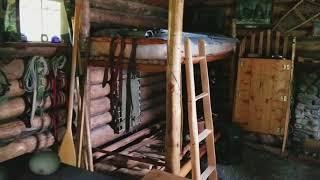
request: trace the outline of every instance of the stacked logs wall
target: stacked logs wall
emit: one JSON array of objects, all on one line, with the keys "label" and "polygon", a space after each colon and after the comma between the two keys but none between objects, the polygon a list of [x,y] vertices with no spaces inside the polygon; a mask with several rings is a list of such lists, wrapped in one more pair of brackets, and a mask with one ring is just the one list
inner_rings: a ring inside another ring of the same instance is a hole
[{"label": "stacked logs wall", "polygon": [[[98,147],[104,145],[109,142],[123,135],[128,131],[117,133],[116,132],[113,126],[115,122],[110,111],[111,105],[109,94],[110,92],[110,84],[107,84],[104,89],[102,86],[104,71],[104,67],[95,67],[91,66],[90,69],[90,106],[90,111],[91,139],[93,147]],[[140,82],[140,99],[140,114],[138,118],[140,122],[132,129],[138,129],[150,123],[154,120],[159,120],[164,119],[165,115],[165,73],[139,73],[138,77]]]},{"label": "stacked logs wall", "polygon": [[52,88],[49,78],[45,79],[46,89],[48,96],[44,98],[40,105],[39,105],[44,112],[41,116],[36,114],[36,116],[30,121],[30,116],[32,100],[32,92],[28,93],[25,90],[23,84],[23,78],[26,67],[26,60],[20,59],[12,59],[6,64],[2,64],[0,68],[4,76],[8,79],[9,85],[9,90],[2,97],[6,97],[0,104],[0,162],[8,160],[24,154],[32,152],[36,150],[49,147],[53,145],[55,141],[58,129],[58,127],[64,126],[65,122],[66,111],[63,107],[65,103],[65,95],[64,90],[65,84],[65,80],[59,81],[60,86],[56,94],[57,101],[55,105],[53,102]]},{"label": "stacked logs wall", "polygon": [[307,154],[320,158],[320,72],[316,70],[310,70],[313,68],[308,68],[309,70],[305,70],[301,71],[299,67],[299,72],[297,72],[295,86],[295,104],[293,114],[295,120],[293,124],[293,141],[297,148],[294,148],[297,152]]}]

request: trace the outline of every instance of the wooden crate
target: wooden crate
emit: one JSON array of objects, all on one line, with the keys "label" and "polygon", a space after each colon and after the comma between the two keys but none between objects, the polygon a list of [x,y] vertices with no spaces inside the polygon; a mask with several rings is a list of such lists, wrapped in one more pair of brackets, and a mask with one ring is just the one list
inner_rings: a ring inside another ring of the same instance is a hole
[{"label": "wooden crate", "polygon": [[290,106],[290,96],[289,96],[292,62],[291,60],[270,59],[252,58],[241,58],[238,67],[238,75],[236,93],[234,115],[234,121],[240,124],[244,129],[244,130],[261,133],[277,135],[283,135],[285,130],[287,108]]}]

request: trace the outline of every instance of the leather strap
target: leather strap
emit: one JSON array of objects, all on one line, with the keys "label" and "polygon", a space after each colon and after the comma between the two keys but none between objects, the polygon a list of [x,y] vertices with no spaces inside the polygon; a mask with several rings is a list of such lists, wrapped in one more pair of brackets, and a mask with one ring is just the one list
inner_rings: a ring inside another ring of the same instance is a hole
[{"label": "leather strap", "polygon": [[108,82],[109,76],[109,69],[112,70],[114,66],[114,62],[116,46],[117,44],[115,42],[116,38],[112,38],[110,43],[109,54],[109,59],[106,59],[105,62],[105,68],[103,81],[102,86],[105,87]]}]

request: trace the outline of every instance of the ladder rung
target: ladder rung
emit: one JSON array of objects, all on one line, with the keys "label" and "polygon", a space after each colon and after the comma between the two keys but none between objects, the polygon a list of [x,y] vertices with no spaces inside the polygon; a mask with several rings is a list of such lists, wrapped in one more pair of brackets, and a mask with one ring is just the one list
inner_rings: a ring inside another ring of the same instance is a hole
[{"label": "ladder rung", "polygon": [[216,169],[216,167],[214,166],[208,166],[208,167],[201,175],[201,180],[206,180]]},{"label": "ladder rung", "polygon": [[199,135],[199,142],[203,141],[206,137],[208,137],[209,134],[213,132],[212,131],[208,129],[206,129],[202,131]]},{"label": "ladder rung", "polygon": [[[197,57],[192,57],[192,60],[193,64],[201,63],[199,62],[206,59],[206,56],[195,56]],[[183,63],[186,63],[187,58],[184,58],[183,61]]]},{"label": "ladder rung", "polygon": [[203,98],[209,95],[207,94],[209,93],[205,92],[203,93],[202,93],[199,95],[195,97],[196,101],[198,101],[198,100]]},{"label": "ladder rung", "polygon": [[193,57],[193,63],[195,64],[200,62],[201,61],[206,59],[206,56],[195,56],[197,57]]}]

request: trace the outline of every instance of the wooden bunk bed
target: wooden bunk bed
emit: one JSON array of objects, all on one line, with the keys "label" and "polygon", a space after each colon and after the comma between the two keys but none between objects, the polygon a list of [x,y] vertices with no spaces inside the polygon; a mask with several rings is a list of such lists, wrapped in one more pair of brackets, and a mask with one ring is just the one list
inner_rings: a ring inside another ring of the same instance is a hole
[{"label": "wooden bunk bed", "polygon": [[[137,69],[146,72],[162,72],[166,71],[167,59],[167,34],[164,30],[161,35],[159,35],[163,37],[140,38],[135,39],[137,46],[136,59],[136,63]],[[235,50],[237,41],[235,39],[229,38],[222,36],[210,36],[198,34],[188,33],[184,33],[184,38],[191,37],[192,39],[192,48],[193,53],[197,56],[198,50],[196,44],[198,39],[205,39],[207,43],[207,61],[212,62],[218,60],[224,59],[231,56]],[[90,40],[90,51],[89,64],[97,66],[105,66],[110,53],[110,46],[112,39],[111,37],[91,37]],[[129,60],[128,59],[131,52],[133,38],[116,38],[114,43],[116,44],[116,48],[115,53],[116,60],[118,59],[121,47],[120,46],[121,41],[125,42],[124,58],[123,62],[128,64]],[[184,47],[181,48],[182,58],[181,63],[184,63]],[[194,59],[197,61],[197,58]]]},{"label": "wooden bunk bed", "polygon": [[[192,163],[188,158],[180,162],[183,155],[189,151],[190,146],[186,145],[183,146],[181,142],[182,116],[181,97],[181,65],[184,61],[182,50],[184,49],[182,45],[184,41],[182,37],[182,22],[184,1],[178,0],[169,1],[169,8],[163,10],[168,13],[168,30],[167,39],[156,38],[152,39],[141,38],[141,39],[134,38],[139,44],[148,46],[154,44],[164,47],[167,51],[162,51],[163,56],[159,62],[157,58],[136,58],[136,63],[126,60],[129,56],[122,58],[121,66],[125,69],[133,64],[139,75],[143,77],[155,77],[160,74],[164,87],[161,91],[166,93],[164,97],[165,101],[164,111],[160,113],[163,116],[156,116],[160,121],[151,126],[139,126],[128,132],[118,132],[116,136],[105,143],[93,148],[96,161],[103,156],[107,156],[101,160],[110,162],[108,158],[117,157],[126,161],[118,166],[111,166],[107,167],[113,175],[121,172],[125,174],[134,174],[143,175],[147,172],[141,172],[142,168],[148,171],[153,167],[165,170],[176,175],[184,176],[190,172]],[[97,4],[85,0],[78,5],[83,7],[83,11],[81,35],[81,42],[84,42],[81,46],[84,51],[82,57],[89,64],[87,69],[103,69],[113,64],[108,62],[109,56],[108,51],[106,47],[110,44],[111,37],[102,37],[90,39],[90,34],[95,27],[99,28],[113,24],[130,27],[139,27],[166,28],[166,23],[159,23],[159,21],[154,21],[150,24],[144,21],[133,21],[129,20],[132,16],[125,16],[117,15],[107,18],[101,18],[109,11],[110,5],[106,10],[104,5],[94,6]],[[232,70],[235,70],[236,64],[237,50],[236,46],[237,42],[233,40],[229,48],[223,48],[211,54],[207,54],[207,58],[208,62],[218,61],[227,58],[232,58]],[[151,153],[151,157],[145,157],[145,153],[140,153],[144,157],[132,157],[132,153],[136,153],[142,150],[148,149]],[[137,13],[139,17],[157,17],[152,16],[153,12],[148,15],[141,13],[141,7],[138,13],[129,6],[125,11]],[[94,47],[95,42],[97,45],[95,50],[100,50],[101,54],[95,54],[87,47]],[[99,84],[107,84],[109,78],[100,79],[102,76],[98,76]],[[201,156],[205,155],[205,149],[200,148]],[[129,38],[122,42],[130,44],[132,40]],[[90,86],[97,85],[87,81],[86,84]],[[231,89],[233,89],[235,83],[231,81]],[[160,122],[165,119],[166,121],[165,126]],[[159,136],[158,133],[160,130],[164,133]],[[118,162],[122,162],[118,159],[110,161]],[[187,163],[181,168],[181,162]],[[91,76],[91,70],[86,73]],[[236,76],[233,71],[231,77]],[[148,115],[155,114],[149,111]],[[110,73],[106,71],[103,76]],[[197,61],[198,57],[194,57],[195,61]],[[118,58],[114,58],[114,64]],[[100,133],[96,137],[102,137]],[[132,165],[130,170],[127,166]],[[100,12],[96,11],[98,6]],[[107,91],[106,95],[112,93]],[[92,107],[91,102],[87,104]],[[123,1],[116,1],[117,4]],[[110,92],[113,88],[110,85]],[[152,154],[157,155],[156,159]],[[152,147],[156,147],[156,152]],[[100,165],[96,163],[96,168]],[[150,10],[149,6],[145,9]],[[158,90],[161,88],[153,87]],[[104,104],[110,104],[110,101]],[[94,42],[87,44],[86,42]],[[220,44],[216,46],[222,47]],[[90,26],[93,27],[90,31]],[[112,117],[111,121],[115,120]],[[169,48],[167,50],[167,43]],[[90,110],[96,108],[89,108]],[[132,169],[138,171],[131,171]],[[146,7],[146,5],[141,6]]]},{"label": "wooden bunk bed", "polygon": [[[112,66],[110,60],[110,48],[114,42],[114,64],[121,60],[121,67],[124,72],[123,79],[126,80],[126,74],[130,61],[129,62],[133,41],[137,43],[136,51],[135,68],[137,72],[137,77],[141,89],[135,89],[142,92],[137,96],[140,96],[140,115],[136,121],[140,122],[135,127],[116,132],[106,128],[103,136],[108,136],[110,137],[100,143],[93,142],[93,156],[95,163],[95,170],[102,172],[109,172],[139,176],[143,176],[151,169],[157,169],[164,170],[165,166],[165,128],[165,85],[166,87],[165,75],[167,64],[167,42],[166,38],[121,38],[113,39],[109,37],[92,37],[90,40],[90,49],[88,59],[89,68],[92,76],[99,76],[99,80],[95,83],[91,82],[91,85],[101,85],[103,80],[103,74],[109,71],[104,71]],[[236,63],[233,57],[236,53],[237,40],[220,36],[213,36],[199,35],[186,33],[185,36],[197,36],[193,38],[192,51],[196,56],[192,59],[196,62],[201,58],[198,54],[198,50],[196,44],[199,39],[207,39],[207,62],[219,61],[225,59],[230,59],[234,61],[232,64]],[[189,173],[191,166],[189,159],[190,144],[183,144],[181,149],[180,158],[185,165],[182,169],[180,175],[185,176]],[[141,107],[151,102],[150,111],[146,111]],[[201,157],[205,155],[206,151],[205,147],[200,147]],[[204,125],[200,121],[199,126],[199,133],[204,129]],[[184,49],[181,53],[182,57],[181,64],[184,64]],[[109,123],[109,127],[114,126],[114,117]],[[153,96],[161,96],[159,101],[155,100],[158,98]],[[119,58],[122,50],[123,58]],[[149,115],[143,116],[144,111]],[[146,93],[150,95],[144,99]],[[122,83],[122,88],[126,85]],[[220,136],[216,136],[216,141],[219,137]],[[121,48],[123,42],[125,45]],[[146,98],[149,101],[145,103]],[[109,80],[109,84],[113,80]],[[94,134],[94,129],[91,133]],[[152,107],[160,106],[156,108]]]}]

